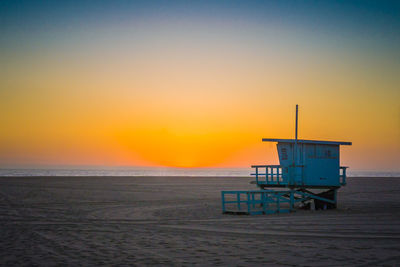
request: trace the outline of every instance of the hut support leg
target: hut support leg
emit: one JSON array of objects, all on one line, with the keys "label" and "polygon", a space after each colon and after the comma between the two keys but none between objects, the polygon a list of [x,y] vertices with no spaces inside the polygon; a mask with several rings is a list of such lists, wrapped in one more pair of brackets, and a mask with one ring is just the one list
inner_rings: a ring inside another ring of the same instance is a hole
[{"label": "hut support leg", "polygon": [[299,191],[301,190],[296,191],[298,194],[302,196],[304,200],[315,199],[313,200],[320,204],[315,205],[317,209],[324,209],[325,207],[329,209],[336,208],[337,202],[337,189],[331,189],[327,191],[320,193],[314,193],[308,190],[301,189],[303,190]]},{"label": "hut support leg", "polygon": [[294,190],[290,190],[290,211],[293,211],[294,209]]},{"label": "hut support leg", "polygon": [[334,207],[336,210],[337,206],[337,189],[334,189]]}]

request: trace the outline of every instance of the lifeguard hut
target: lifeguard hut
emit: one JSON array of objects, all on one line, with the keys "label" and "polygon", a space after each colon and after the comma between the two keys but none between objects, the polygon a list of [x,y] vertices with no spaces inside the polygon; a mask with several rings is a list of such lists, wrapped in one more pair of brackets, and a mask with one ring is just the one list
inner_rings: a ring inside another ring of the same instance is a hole
[{"label": "lifeguard hut", "polygon": [[240,191],[222,191],[222,209],[223,213],[245,214],[263,214],[289,212],[293,210],[296,205],[304,207],[309,207],[312,209],[329,209],[336,208],[337,204],[337,190],[346,184],[346,171],[347,167],[340,166],[340,145],[351,145],[351,142],[328,141],[312,140],[303,140],[297,138],[298,126],[298,105],[296,105],[295,139],[279,139],[263,138],[262,142],[277,142],[277,147],[280,165],[255,165],[251,166],[255,171],[250,175],[255,176],[255,181],[251,182],[258,186],[260,190]]}]

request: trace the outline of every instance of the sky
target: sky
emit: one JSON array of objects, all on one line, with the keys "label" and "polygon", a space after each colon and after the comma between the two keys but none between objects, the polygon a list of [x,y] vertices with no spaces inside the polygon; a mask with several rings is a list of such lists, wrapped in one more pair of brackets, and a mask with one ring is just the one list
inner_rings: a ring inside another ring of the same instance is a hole
[{"label": "sky", "polygon": [[299,103],[299,137],[305,139],[351,141],[354,145],[341,147],[341,164],[357,170],[400,171],[400,2],[396,1],[87,1],[15,1],[0,1],[0,167],[38,166],[127,166],[206,167],[246,167],[252,164],[277,164],[276,144],[260,142],[262,138],[294,138],[295,105]]}]

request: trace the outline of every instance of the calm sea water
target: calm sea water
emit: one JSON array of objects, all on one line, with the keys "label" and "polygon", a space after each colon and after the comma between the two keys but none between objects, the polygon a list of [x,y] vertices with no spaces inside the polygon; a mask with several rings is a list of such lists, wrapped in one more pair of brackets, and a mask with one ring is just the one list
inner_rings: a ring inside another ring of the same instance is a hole
[{"label": "calm sea water", "polygon": [[[252,171],[252,168],[172,168],[148,167],[113,167],[95,168],[91,167],[89,168],[49,168],[51,169],[27,168],[24,169],[20,168],[16,169],[8,168],[0,168],[0,176],[16,176],[14,177],[23,176],[232,176],[249,176]],[[391,172],[356,170],[348,170],[348,176],[353,177],[400,177],[400,172]]]}]

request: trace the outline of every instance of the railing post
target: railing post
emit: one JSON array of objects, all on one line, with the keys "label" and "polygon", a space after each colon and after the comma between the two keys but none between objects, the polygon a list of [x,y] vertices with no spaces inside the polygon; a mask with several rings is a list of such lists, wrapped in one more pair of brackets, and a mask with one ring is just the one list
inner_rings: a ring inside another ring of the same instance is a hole
[{"label": "railing post", "polygon": [[267,207],[266,198],[266,193],[264,192],[263,191],[261,197],[262,197],[263,213],[266,214],[268,213],[266,211]]},{"label": "railing post", "polygon": [[346,183],[346,168],[341,169],[343,170],[343,185],[347,184]]},{"label": "railing post", "polygon": [[268,171],[268,173],[269,181],[272,182],[274,181],[274,173],[272,172],[272,168],[271,167],[267,167]]},{"label": "railing post", "polygon": [[291,212],[294,208],[294,190],[290,190],[290,210]]},{"label": "railing post", "polygon": [[256,165],[255,169],[256,167],[256,183],[258,184],[259,183],[258,176],[258,168]]},{"label": "railing post", "polygon": [[274,168],[276,169],[276,173],[277,173],[276,177],[278,185],[280,184],[279,174],[279,170],[278,167]]},{"label": "railing post", "polygon": [[268,171],[269,177],[271,182],[273,182],[273,168],[272,167],[268,167]]},{"label": "railing post", "polygon": [[335,208],[337,208],[337,189],[334,189],[334,196]]},{"label": "railing post", "polygon": [[240,193],[237,193],[237,198],[238,208],[239,212],[241,210],[240,199]]},{"label": "railing post", "polygon": [[277,205],[276,203],[277,207],[277,213],[280,213],[280,193],[276,193],[277,196],[276,201]]},{"label": "railing post", "polygon": [[271,182],[273,181],[273,176],[271,172],[271,167],[267,167],[266,170],[266,171],[268,174],[268,181]]},{"label": "railing post", "polygon": [[250,206],[250,194],[251,193],[247,192],[247,211],[249,215],[251,214],[250,209],[251,211]]},{"label": "railing post", "polygon": [[225,212],[225,192],[221,191],[222,206],[222,210],[224,214]]}]

